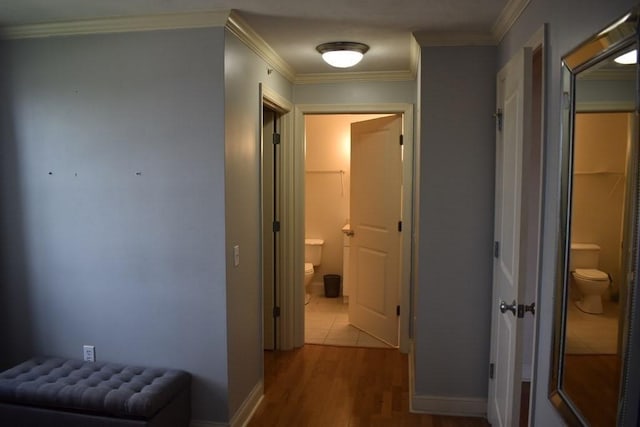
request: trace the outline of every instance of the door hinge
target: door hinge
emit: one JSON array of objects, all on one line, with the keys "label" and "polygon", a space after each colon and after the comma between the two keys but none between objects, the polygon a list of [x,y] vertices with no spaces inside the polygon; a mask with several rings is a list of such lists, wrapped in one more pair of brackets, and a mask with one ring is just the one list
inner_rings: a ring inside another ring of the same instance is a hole
[{"label": "door hinge", "polygon": [[279,145],[281,141],[281,135],[278,133],[273,133],[272,138],[272,143],[275,145]]},{"label": "door hinge", "polygon": [[280,225],[280,221],[274,221],[272,225],[273,232],[279,232],[281,227]]},{"label": "door hinge", "polygon": [[398,221],[398,232],[401,232],[402,230],[402,221]]},{"label": "door hinge", "polygon": [[274,307],[273,308],[273,317],[276,318],[280,317],[280,307],[276,306]]},{"label": "door hinge", "polygon": [[402,146],[404,142],[403,141],[403,135],[401,135],[403,134],[399,135],[399,144]]},{"label": "door hinge", "polygon": [[500,242],[496,241],[494,241],[494,258],[499,258],[500,252]]},{"label": "door hinge", "polygon": [[502,109],[498,109],[496,113],[493,114],[494,119],[495,118],[498,131],[502,131],[503,127],[503,114]]},{"label": "door hinge", "polygon": [[490,363],[489,373],[489,377],[490,379],[494,379],[495,369],[495,365],[494,363]]},{"label": "door hinge", "polygon": [[400,305],[397,305],[396,310],[397,317],[398,316],[400,316]]}]

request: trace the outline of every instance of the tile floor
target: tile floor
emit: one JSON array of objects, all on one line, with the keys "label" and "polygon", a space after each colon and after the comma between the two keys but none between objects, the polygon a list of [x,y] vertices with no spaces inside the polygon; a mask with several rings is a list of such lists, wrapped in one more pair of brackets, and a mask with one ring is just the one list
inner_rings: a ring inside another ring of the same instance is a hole
[{"label": "tile floor", "polygon": [[615,354],[617,351],[618,327],[618,304],[610,301],[603,301],[603,305],[604,313],[596,315],[583,312],[576,307],[574,301],[570,301],[568,305],[567,326],[567,333],[566,352],[572,354]]},{"label": "tile floor", "polygon": [[320,295],[312,295],[310,301],[305,307],[305,343],[312,344],[320,344],[340,346],[391,348],[391,346],[356,328],[350,325],[348,321],[348,305],[343,303],[341,298],[326,298]]}]

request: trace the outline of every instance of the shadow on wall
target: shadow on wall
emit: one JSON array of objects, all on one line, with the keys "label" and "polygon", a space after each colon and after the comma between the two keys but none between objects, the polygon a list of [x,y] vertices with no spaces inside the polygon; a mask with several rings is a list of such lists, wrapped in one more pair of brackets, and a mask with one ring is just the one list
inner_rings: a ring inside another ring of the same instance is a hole
[{"label": "shadow on wall", "polygon": [[9,81],[11,67],[6,47],[0,42],[0,63],[4,64],[0,71],[0,108],[0,340],[2,344],[0,352],[0,371],[32,356],[33,344],[32,318],[29,301],[29,270],[27,265],[23,207],[21,189],[21,180],[18,136],[16,135],[12,110],[13,104]]}]

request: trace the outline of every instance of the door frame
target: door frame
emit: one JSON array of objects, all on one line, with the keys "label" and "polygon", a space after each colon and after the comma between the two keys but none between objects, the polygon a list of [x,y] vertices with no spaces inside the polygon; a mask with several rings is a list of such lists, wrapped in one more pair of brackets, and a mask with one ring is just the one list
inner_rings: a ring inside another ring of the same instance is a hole
[{"label": "door frame", "polygon": [[283,162],[283,176],[285,191],[290,190],[293,196],[285,204],[287,208],[291,208],[291,223],[282,225],[291,233],[281,236],[283,246],[290,250],[287,269],[283,270],[283,283],[293,283],[280,291],[282,299],[282,313],[289,313],[292,315],[281,319],[280,335],[283,343],[282,350],[304,346],[304,294],[302,287],[304,276],[305,196],[304,192],[305,186],[304,162],[305,158],[305,136],[304,115],[309,114],[379,114],[390,113],[401,114],[403,118],[403,141],[404,147],[403,172],[402,209],[403,232],[402,237],[401,280],[399,287],[399,298],[401,309],[399,323],[399,350],[403,353],[408,353],[410,338],[410,323],[412,311],[411,296],[413,242],[415,238],[413,217],[414,183],[414,105],[405,103],[374,103],[370,104],[300,104],[295,107],[294,116],[294,143],[290,154],[283,146],[283,156],[292,155],[291,163]]},{"label": "door frame", "polygon": [[[293,312],[284,308],[291,306],[289,287],[282,284],[294,283],[293,272],[295,249],[292,244],[292,239],[294,227],[293,206],[294,193],[290,187],[295,181],[293,175],[294,171],[293,156],[294,147],[293,140],[293,104],[266,85],[259,83],[259,121],[261,130],[263,119],[262,114],[265,107],[272,109],[279,115],[281,139],[280,176],[280,184],[278,190],[280,194],[280,221],[282,225],[280,232],[278,251],[275,255],[280,274],[279,279],[275,285],[275,292],[277,297],[276,304],[281,307],[279,321],[275,323],[275,334],[277,338],[274,350],[287,349],[292,348],[292,341],[293,331],[288,329],[292,326]],[[270,224],[263,224],[263,195],[261,190],[260,210],[261,230],[266,226],[271,228]],[[264,308],[264,294],[262,286],[264,282],[263,273],[264,269],[261,264],[260,290],[262,304]],[[260,317],[261,321],[260,336],[261,347],[264,342],[263,312]],[[261,145],[265,142],[261,136],[260,147],[261,169],[260,176],[262,176],[263,149]],[[263,243],[261,233],[260,242],[261,252]]]},{"label": "door frame", "polygon": [[[545,188],[546,148],[546,102],[548,78],[547,69],[549,50],[547,45],[548,35],[548,24],[543,24],[528,40],[522,48],[530,48],[534,54],[539,49],[541,53],[541,70],[539,86],[540,94],[538,116],[540,122],[531,124],[531,129],[538,125],[538,140],[530,139],[530,144],[539,144],[539,166],[538,174],[539,178],[538,205],[536,212],[536,219],[537,229],[535,233],[536,238],[535,265],[534,273],[535,277],[532,281],[535,287],[533,293],[536,305],[536,315],[534,316],[531,354],[530,379],[530,387],[528,413],[528,426],[535,426],[535,418],[536,388],[538,373],[538,351],[540,316],[539,304],[541,300],[542,254],[542,243],[545,200],[546,195]],[[533,86],[532,90],[536,88],[535,82]]]}]

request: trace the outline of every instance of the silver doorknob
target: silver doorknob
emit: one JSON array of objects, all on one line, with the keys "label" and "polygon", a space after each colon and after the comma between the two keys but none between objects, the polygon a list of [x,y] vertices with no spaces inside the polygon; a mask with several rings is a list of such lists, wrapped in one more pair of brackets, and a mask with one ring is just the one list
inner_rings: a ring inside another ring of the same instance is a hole
[{"label": "silver doorknob", "polygon": [[499,306],[501,313],[506,313],[507,311],[511,311],[516,316],[517,306],[515,299],[511,305],[509,305],[503,301],[501,301]]}]

